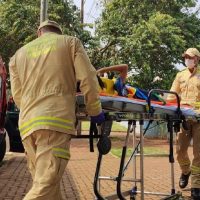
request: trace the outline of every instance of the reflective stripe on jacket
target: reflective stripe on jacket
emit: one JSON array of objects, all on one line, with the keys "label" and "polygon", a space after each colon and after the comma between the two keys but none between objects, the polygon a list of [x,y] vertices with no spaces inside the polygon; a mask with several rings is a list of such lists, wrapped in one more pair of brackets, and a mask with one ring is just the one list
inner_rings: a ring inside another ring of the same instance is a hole
[{"label": "reflective stripe on jacket", "polygon": [[19,49],[11,59],[9,65],[12,94],[15,102],[20,110],[19,121],[19,125],[22,136],[23,139],[34,131],[40,129],[49,129],[70,134],[74,134],[75,130],[74,126],[75,122],[75,103],[76,85],[77,81],[81,81],[80,88],[85,98],[86,107],[89,115],[93,116],[98,115],[101,111],[101,105],[98,92],[98,84],[96,76],[96,71],[92,65],[81,43],[77,38],[69,36],[50,33],[46,33]]},{"label": "reflective stripe on jacket", "polygon": [[24,137],[30,130],[41,125],[47,125],[59,128],[65,129],[67,131],[73,130],[73,121],[65,120],[60,118],[44,116],[40,116],[40,117],[33,118],[20,126],[19,128],[21,135],[22,136]]}]

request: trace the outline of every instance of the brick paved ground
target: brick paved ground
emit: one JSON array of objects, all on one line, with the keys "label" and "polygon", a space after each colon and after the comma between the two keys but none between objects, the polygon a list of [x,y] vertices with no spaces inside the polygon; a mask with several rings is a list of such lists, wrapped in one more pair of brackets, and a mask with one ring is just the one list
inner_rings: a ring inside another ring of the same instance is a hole
[{"label": "brick paved ground", "polygon": [[[86,200],[95,199],[93,191],[93,178],[94,176],[97,158],[97,149],[94,153],[90,153],[88,147],[88,142],[85,140],[76,140],[78,139],[72,141],[71,150],[71,158],[64,175],[61,183],[63,199],[66,200]],[[21,200],[25,194],[29,189],[31,185],[31,180],[30,175],[26,167],[26,161],[23,154],[15,153],[7,153],[5,160],[0,168],[0,200]],[[144,169],[145,173],[145,191],[164,192],[170,192],[170,166],[168,162],[168,158],[160,157],[145,157],[145,165]],[[110,154],[106,155],[102,165],[101,175],[106,176],[114,176],[118,174],[119,159]],[[101,181],[102,186],[101,189],[102,194],[107,195],[115,191],[116,183],[112,181]],[[146,146],[156,146],[160,148],[168,149],[168,145],[166,141],[154,140],[154,141],[150,140],[145,141]],[[179,168],[175,162],[176,189],[178,189],[178,178],[180,174]],[[145,200],[152,200],[161,199],[161,197],[149,195],[145,195]],[[123,190],[129,190],[133,184],[125,182],[122,186]],[[130,178],[133,172],[133,171],[131,165],[126,173]],[[114,142],[114,146],[121,146],[122,140]],[[137,172],[139,175],[139,163],[137,166]],[[183,192],[184,195],[189,195],[189,192]],[[138,194],[136,199],[140,199]],[[190,149],[190,155],[191,153],[191,147]]]}]

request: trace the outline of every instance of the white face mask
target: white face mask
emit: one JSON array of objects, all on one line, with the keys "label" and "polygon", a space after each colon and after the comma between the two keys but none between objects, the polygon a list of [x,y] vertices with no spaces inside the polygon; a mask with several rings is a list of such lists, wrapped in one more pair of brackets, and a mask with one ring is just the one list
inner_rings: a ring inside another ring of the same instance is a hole
[{"label": "white face mask", "polygon": [[190,69],[194,68],[195,67],[195,63],[193,59],[185,59],[185,65]]}]

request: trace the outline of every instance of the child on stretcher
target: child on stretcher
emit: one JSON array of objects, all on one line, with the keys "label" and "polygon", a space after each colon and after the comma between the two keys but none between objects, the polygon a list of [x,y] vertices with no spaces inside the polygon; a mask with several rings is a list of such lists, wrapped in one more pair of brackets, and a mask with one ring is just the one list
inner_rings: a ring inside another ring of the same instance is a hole
[{"label": "child on stretcher", "polygon": [[[140,99],[147,100],[148,98],[148,91],[143,90],[139,88],[131,86],[128,84],[126,84],[126,80],[128,71],[128,65],[124,64],[119,64],[121,65],[116,65],[102,68],[97,70],[98,78],[101,88],[101,92],[106,93],[112,95],[117,95],[126,97],[130,97]],[[164,102],[164,101],[159,95],[155,94],[153,94],[153,100],[157,101],[161,101]],[[112,72],[118,72],[119,74],[119,76],[115,79],[114,77],[113,79],[114,73]],[[107,78],[101,76],[105,74],[104,73],[110,74],[108,76],[108,78]],[[99,77],[100,75],[100,79]]]}]

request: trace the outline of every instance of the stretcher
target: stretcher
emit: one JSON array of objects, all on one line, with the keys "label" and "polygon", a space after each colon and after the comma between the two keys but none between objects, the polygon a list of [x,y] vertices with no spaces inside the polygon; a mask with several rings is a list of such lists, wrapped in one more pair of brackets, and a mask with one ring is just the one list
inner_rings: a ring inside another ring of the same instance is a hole
[{"label": "stretcher", "polygon": [[[110,96],[100,96],[102,107],[104,111],[106,120],[102,125],[91,124],[90,131],[90,138],[94,137],[99,138],[97,145],[99,152],[94,181],[94,192],[98,200],[111,199],[115,199],[126,200],[125,196],[129,196],[130,199],[134,200],[136,195],[140,193],[141,200],[144,200],[144,195],[147,194],[165,196],[165,199],[177,199],[181,198],[180,192],[176,193],[175,187],[174,174],[173,132],[177,133],[180,129],[180,125],[182,124],[183,128],[187,129],[186,120],[190,119],[200,121],[200,115],[192,108],[188,106],[180,106],[180,99],[176,93],[163,90],[151,90],[149,93],[147,102],[145,101],[122,97]],[[171,191],[168,193],[162,193],[148,192],[144,191],[144,171],[143,173],[144,163],[143,142],[144,136],[150,125],[154,121],[162,121],[167,122],[168,131],[170,136],[169,143],[170,147],[169,154],[169,162],[171,166]],[[118,175],[115,177],[104,177],[100,176],[100,169],[103,156],[108,153],[111,147],[111,142],[109,138],[113,121],[128,121],[128,126],[126,138],[124,142],[124,146],[122,148],[122,153]],[[139,179],[135,177],[125,180],[123,177],[132,160],[135,160],[136,153],[137,155],[139,149],[140,155],[140,175]],[[100,192],[100,180],[107,180],[110,179],[117,182],[116,193],[103,198]],[[176,97],[176,104],[172,104],[162,105],[162,103],[152,101],[151,96],[153,92],[162,93],[173,93]],[[134,142],[135,140],[135,130],[137,121],[139,121],[140,127],[140,138],[139,142],[134,144],[133,148],[133,152],[126,163],[125,162],[128,140],[129,139],[131,130],[133,130]],[[85,109],[84,98],[81,94],[77,94],[77,117],[79,121],[88,119],[88,117]],[[121,187],[123,181],[129,181],[133,182],[136,184],[131,189],[122,192]],[[144,121],[148,121],[148,125],[144,131],[143,128]],[[137,190],[136,182],[140,184],[140,191]],[[90,146],[92,151],[94,150],[92,146],[92,141],[90,140]],[[82,138],[80,134],[78,138]]]},{"label": "stretcher", "polygon": [[[148,113],[152,114],[152,113],[156,114],[160,114],[161,118],[165,119],[166,115],[176,116],[176,114],[181,112],[185,117],[197,120],[200,118],[200,115],[190,106],[182,106],[181,107],[179,98],[178,97],[179,102],[175,103],[169,103],[165,105],[163,105],[159,102],[152,102],[150,98],[149,97],[149,101],[145,102],[147,101],[132,98],[128,98],[119,96],[108,96],[102,95],[104,96],[100,96],[101,104],[102,104],[102,108],[107,111],[111,111],[124,112],[141,114]],[[77,94],[77,103],[79,111],[83,112],[87,112],[85,110],[84,98],[81,94]],[[151,90],[159,92],[160,91],[164,93],[169,93],[169,91],[159,90]],[[152,109],[151,111],[148,109]],[[148,93],[151,94],[152,92]]]}]

